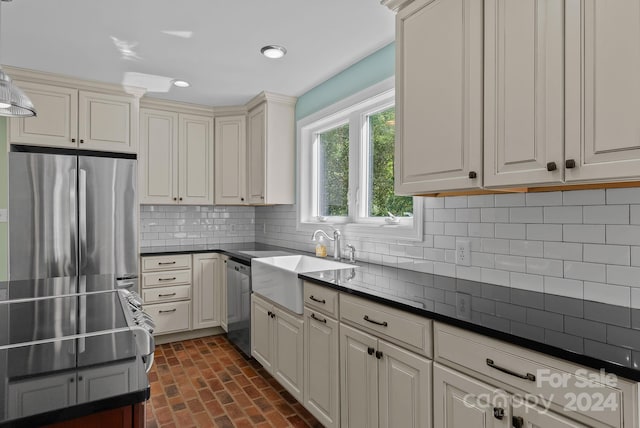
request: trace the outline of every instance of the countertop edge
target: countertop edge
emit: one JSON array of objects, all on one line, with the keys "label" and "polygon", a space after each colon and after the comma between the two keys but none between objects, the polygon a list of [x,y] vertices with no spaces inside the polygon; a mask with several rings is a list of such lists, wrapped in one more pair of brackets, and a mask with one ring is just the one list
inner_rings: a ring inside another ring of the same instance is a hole
[{"label": "countertop edge", "polygon": [[300,273],[298,277],[303,280],[350,294],[380,303],[437,321],[500,340],[538,352],[565,360],[597,370],[603,369],[607,372],[640,383],[640,371],[596,358],[576,353],[560,348],[507,333],[487,327],[481,326],[416,307],[387,299],[341,286]]}]

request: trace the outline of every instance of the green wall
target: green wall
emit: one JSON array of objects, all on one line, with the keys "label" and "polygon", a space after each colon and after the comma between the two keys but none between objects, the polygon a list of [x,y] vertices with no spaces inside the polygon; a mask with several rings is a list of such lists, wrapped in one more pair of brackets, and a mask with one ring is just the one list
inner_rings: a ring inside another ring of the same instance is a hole
[{"label": "green wall", "polygon": [[296,106],[296,120],[303,118],[381,81],[395,74],[395,43],[391,43],[358,62],[324,82],[315,87],[299,97]]},{"label": "green wall", "polygon": [[[0,209],[7,208],[7,191],[8,169],[7,159],[6,138],[6,118],[2,117],[0,120]],[[7,230],[8,223],[0,223],[0,281],[6,280],[8,275],[8,270],[7,266],[8,260],[8,228]]]}]

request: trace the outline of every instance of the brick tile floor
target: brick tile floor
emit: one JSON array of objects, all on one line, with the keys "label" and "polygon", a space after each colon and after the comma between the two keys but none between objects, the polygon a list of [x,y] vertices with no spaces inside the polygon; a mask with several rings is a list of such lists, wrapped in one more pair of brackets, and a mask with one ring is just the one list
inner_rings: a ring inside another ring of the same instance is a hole
[{"label": "brick tile floor", "polygon": [[322,427],[311,414],[253,359],[247,360],[224,336],[220,335],[156,346],[154,365],[148,376],[151,384],[151,397],[147,404],[146,418],[147,428],[174,427],[179,428],[202,427]]}]

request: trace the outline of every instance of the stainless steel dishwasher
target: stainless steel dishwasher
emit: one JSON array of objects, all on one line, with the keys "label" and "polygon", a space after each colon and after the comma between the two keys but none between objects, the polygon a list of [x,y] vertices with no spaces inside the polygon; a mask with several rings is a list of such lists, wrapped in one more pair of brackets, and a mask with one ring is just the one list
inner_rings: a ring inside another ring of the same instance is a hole
[{"label": "stainless steel dishwasher", "polygon": [[251,357],[251,291],[251,267],[231,260],[227,260],[227,335],[229,340],[233,343],[248,356]]}]

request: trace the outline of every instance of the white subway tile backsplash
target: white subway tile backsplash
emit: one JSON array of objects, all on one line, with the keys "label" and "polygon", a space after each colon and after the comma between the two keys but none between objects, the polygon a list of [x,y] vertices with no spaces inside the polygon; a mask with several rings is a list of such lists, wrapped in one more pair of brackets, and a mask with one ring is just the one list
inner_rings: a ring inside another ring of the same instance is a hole
[{"label": "white subway tile backsplash", "polygon": [[469,208],[465,209],[455,209],[455,222],[480,222],[480,208]]},{"label": "white subway tile backsplash", "polygon": [[631,307],[636,309],[640,309],[640,288],[631,288]]},{"label": "white subway tile backsplash", "polygon": [[476,195],[468,197],[468,208],[485,207],[493,207],[495,204],[495,200],[494,195]]},{"label": "white subway tile backsplash", "polygon": [[583,281],[545,276],[544,279],[544,292],[546,293],[568,297],[579,298],[583,298],[584,294],[584,288]]},{"label": "white subway tile backsplash", "polygon": [[563,240],[566,242],[597,243],[605,243],[605,225],[563,225]]},{"label": "white subway tile backsplash", "polygon": [[605,205],[605,189],[595,189],[593,190],[584,190],[564,192],[563,195],[563,205]]},{"label": "white subway tile backsplash", "polygon": [[631,265],[634,266],[640,266],[640,247],[631,247]]},{"label": "white subway tile backsplash", "polygon": [[582,245],[573,243],[544,242],[544,258],[554,259],[569,260],[581,261],[583,252]]},{"label": "white subway tile backsplash", "polygon": [[508,271],[522,272],[526,272],[526,261],[525,257],[516,256],[500,255],[495,255],[495,268]]},{"label": "white subway tile backsplash", "polygon": [[640,188],[624,188],[620,189],[606,189],[606,204],[640,204]]},{"label": "white subway tile backsplash", "polygon": [[580,206],[572,206],[570,207],[544,207],[543,211],[544,213],[544,223],[554,223],[561,224],[574,223],[578,224],[582,223],[583,219],[583,208]]},{"label": "white subway tile backsplash", "polygon": [[455,196],[453,197],[445,197],[445,208],[466,208],[468,205],[467,200],[467,196]]},{"label": "white subway tile backsplash", "polygon": [[640,205],[631,205],[630,208],[630,223],[633,224],[640,224]]},{"label": "white subway tile backsplash", "polygon": [[439,275],[447,276],[451,277],[455,277],[456,269],[456,264],[446,263],[434,262],[433,265],[434,270],[434,274]]},{"label": "white subway tile backsplash", "polygon": [[526,225],[522,224],[498,223],[495,226],[495,238],[512,239],[525,239],[526,235]]},{"label": "white subway tile backsplash", "polygon": [[483,252],[498,254],[509,254],[509,240],[503,239],[482,239],[481,248]]},{"label": "white subway tile backsplash", "polygon": [[469,223],[468,228],[468,234],[470,237],[493,238],[495,235],[495,227],[493,223]]},{"label": "white subway tile backsplash", "polygon": [[583,209],[583,224],[629,224],[629,205],[604,205],[602,206],[585,206]]},{"label": "white subway tile backsplash", "polygon": [[454,209],[434,209],[433,211],[434,217],[434,221],[439,222],[452,222],[456,221],[456,210]]},{"label": "white subway tile backsplash", "polygon": [[444,208],[445,206],[445,202],[444,198],[424,197],[423,198],[423,206],[426,208]]},{"label": "white subway tile backsplash", "polygon": [[510,254],[513,255],[535,257],[543,257],[543,242],[539,241],[512,240],[510,243]]},{"label": "white subway tile backsplash", "polygon": [[[481,281],[493,284],[505,286],[510,286],[510,272],[502,270],[491,269],[485,268],[481,268]],[[640,295],[639,297],[639,305],[640,303]]]},{"label": "white subway tile backsplash", "polygon": [[445,251],[444,249],[434,248],[424,248],[424,258],[428,260],[435,261],[444,261],[445,259]]},{"label": "white subway tile backsplash", "polygon": [[606,282],[606,272],[604,264],[590,263],[571,261],[564,261],[564,277],[572,279],[587,280],[598,282]]},{"label": "white subway tile backsplash", "polygon": [[455,249],[455,236],[434,236],[434,248],[453,249]]},{"label": "white subway tile backsplash", "polygon": [[513,207],[524,206],[526,205],[525,201],[525,197],[524,193],[516,193],[512,194],[495,194],[495,207]]},{"label": "white subway tile backsplash", "polygon": [[624,285],[632,287],[640,287],[640,267],[630,267],[622,266],[606,265],[606,283],[613,284]]},{"label": "white subway tile backsplash", "polygon": [[526,208],[510,208],[510,223],[543,223],[543,209],[540,207],[528,207]]},{"label": "white subway tile backsplash", "polygon": [[462,279],[474,281],[481,281],[481,268],[477,267],[469,266],[471,267],[456,265],[456,277]]},{"label": "white subway tile backsplash", "polygon": [[538,193],[526,193],[526,205],[539,207],[546,206],[563,205],[563,199],[562,192],[542,192]]},{"label": "white subway tile backsplash", "polygon": [[467,236],[468,234],[468,225],[465,223],[445,223],[445,235],[462,236]]},{"label": "white subway tile backsplash", "polygon": [[628,246],[608,245],[584,244],[583,249],[583,258],[585,262],[602,263],[607,264],[626,265],[630,265],[630,247]]},{"label": "white subway tile backsplash", "polygon": [[538,258],[526,257],[526,272],[532,274],[559,277],[564,277],[564,266],[563,261],[559,260],[546,259],[542,258]]},{"label": "white subway tile backsplash", "polygon": [[481,221],[491,223],[507,223],[509,220],[509,208],[481,208]]},{"label": "white subway tile backsplash", "polygon": [[608,225],[606,227],[606,244],[629,245],[640,245],[640,226]]},{"label": "white subway tile backsplash", "polygon": [[528,224],[526,227],[526,239],[530,240],[551,241],[562,241],[562,225],[554,224]]},{"label": "white subway tile backsplash", "polygon": [[471,252],[471,262],[472,266],[487,268],[494,268],[495,264],[495,257],[493,254],[480,252]]},{"label": "white subway tile backsplash", "polygon": [[625,306],[630,306],[631,296],[631,291],[629,287],[613,285],[602,283],[590,282],[584,281],[584,298],[587,300],[614,305]]},{"label": "white subway tile backsplash", "polygon": [[510,272],[510,284],[512,288],[514,288],[532,291],[543,292],[544,290],[544,277],[539,275],[534,275],[514,272]]}]

